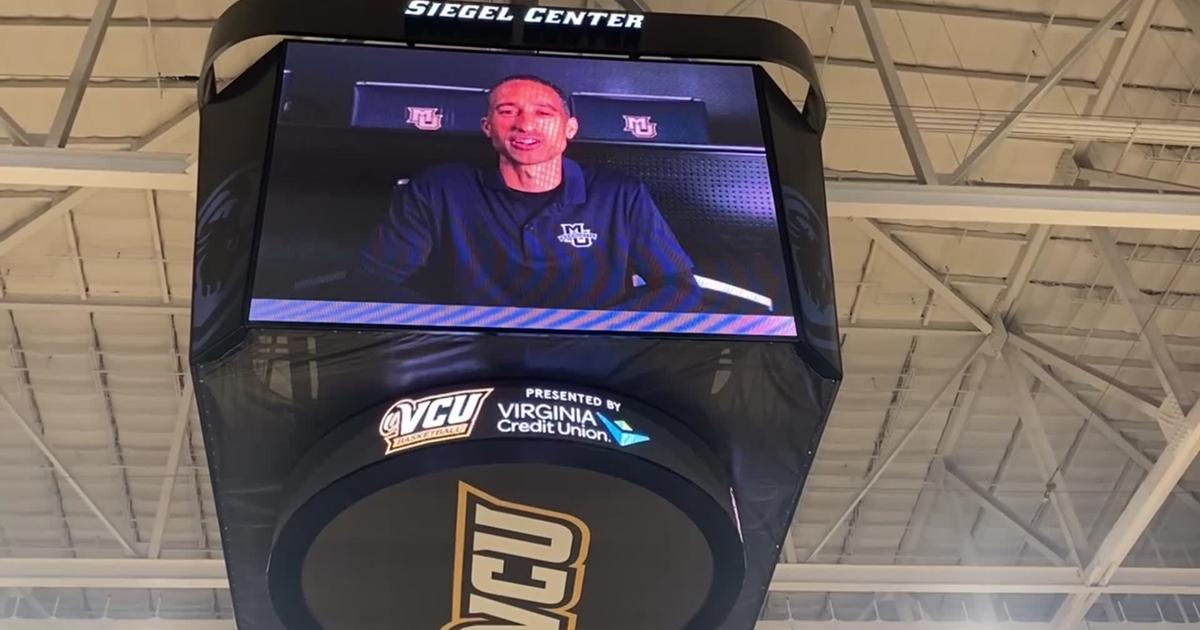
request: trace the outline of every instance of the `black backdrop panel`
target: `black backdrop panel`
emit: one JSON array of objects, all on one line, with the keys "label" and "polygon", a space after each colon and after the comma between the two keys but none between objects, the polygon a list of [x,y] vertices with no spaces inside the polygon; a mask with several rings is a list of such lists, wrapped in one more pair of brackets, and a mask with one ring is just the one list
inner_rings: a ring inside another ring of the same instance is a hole
[{"label": "black backdrop panel", "polygon": [[193,361],[210,351],[221,352],[242,330],[246,315],[246,301],[250,288],[251,257],[269,149],[271,126],[263,123],[273,117],[282,53],[278,48],[247,70],[239,80],[201,110],[201,127],[200,154],[204,156],[198,176],[198,201],[194,271],[191,344]]},{"label": "black backdrop panel", "polygon": [[286,492],[305,454],[352,415],[408,393],[513,375],[611,390],[675,417],[711,446],[732,479],[744,541],[746,574],[741,594],[722,630],[749,630],[754,624],[838,384],[810,369],[790,344],[739,343],[712,341],[513,335],[472,336],[381,331],[313,331],[251,329],[244,343],[224,359],[196,366],[197,391],[214,479],[219,479],[217,502],[240,628],[282,630],[267,593],[266,569],[277,520],[285,508]]},{"label": "black backdrop panel", "polygon": [[821,137],[815,132],[807,118],[798,112],[790,98],[760,69],[758,77],[770,134],[771,160],[780,198],[798,292],[797,305],[801,327],[801,349],[823,375],[840,378],[842,373],[833,270],[825,192]]},{"label": "black backdrop panel", "polygon": [[[286,490],[288,506],[277,530],[268,574],[274,603],[289,628],[437,628],[469,615],[472,604],[507,602],[508,619],[528,615],[543,621],[574,616],[593,628],[710,630],[720,624],[742,587],[743,555],[729,480],[719,459],[682,425],[613,393],[548,382],[496,381],[423,391],[375,407],[345,422],[318,443],[299,465],[309,472]],[[471,505],[489,505],[487,518]],[[551,543],[529,545],[532,536]]]}]

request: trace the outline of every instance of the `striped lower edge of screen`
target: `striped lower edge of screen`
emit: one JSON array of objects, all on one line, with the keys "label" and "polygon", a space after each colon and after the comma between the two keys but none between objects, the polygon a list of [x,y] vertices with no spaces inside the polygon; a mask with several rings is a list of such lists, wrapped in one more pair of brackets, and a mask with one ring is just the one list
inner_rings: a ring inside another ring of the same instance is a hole
[{"label": "striped lower edge of screen", "polygon": [[263,323],[288,323],[419,326],[461,328],[513,329],[613,332],[675,333],[681,334],[794,338],[797,334],[795,319],[790,316],[655,312],[612,310],[589,310],[478,306],[409,304],[275,299],[252,299],[250,308],[249,321]]}]

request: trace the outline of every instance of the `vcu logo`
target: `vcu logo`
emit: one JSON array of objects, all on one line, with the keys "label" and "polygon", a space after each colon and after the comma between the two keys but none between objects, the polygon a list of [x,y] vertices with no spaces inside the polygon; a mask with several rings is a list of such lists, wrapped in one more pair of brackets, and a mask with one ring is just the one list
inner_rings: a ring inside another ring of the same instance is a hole
[{"label": "vcu logo", "polygon": [[436,131],[441,129],[443,125],[443,115],[440,109],[435,107],[410,107],[407,107],[407,116],[406,123],[415,127],[416,129],[424,131]]},{"label": "vcu logo", "polygon": [[452,620],[440,630],[576,630],[576,615],[572,611],[580,599],[590,541],[590,530],[584,522],[571,515],[500,500],[460,481],[459,488]]},{"label": "vcu logo", "polygon": [[386,456],[418,445],[445,441],[469,436],[488,396],[494,391],[490,388],[486,389],[464,390],[415,400],[409,399],[400,400],[388,408],[380,422],[379,432],[386,442]]},{"label": "vcu logo", "polygon": [[639,139],[651,139],[657,137],[657,123],[652,120],[651,116],[647,115],[623,115],[624,123],[624,131]]}]

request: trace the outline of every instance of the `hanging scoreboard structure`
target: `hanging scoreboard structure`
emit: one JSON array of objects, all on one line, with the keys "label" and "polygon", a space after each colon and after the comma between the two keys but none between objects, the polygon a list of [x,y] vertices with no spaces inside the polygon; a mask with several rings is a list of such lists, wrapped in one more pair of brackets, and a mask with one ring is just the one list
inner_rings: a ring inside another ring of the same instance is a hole
[{"label": "hanging scoreboard structure", "polygon": [[[238,626],[245,630],[317,629],[750,630],[754,626],[841,377],[820,147],[825,111],[811,56],[801,39],[781,25],[757,19],[410,0],[305,1],[239,0],[214,26],[201,82],[201,136],[191,359]],[[231,49],[265,36],[283,40],[217,90],[214,65]],[[801,107],[771,78],[785,73],[808,85]]]}]

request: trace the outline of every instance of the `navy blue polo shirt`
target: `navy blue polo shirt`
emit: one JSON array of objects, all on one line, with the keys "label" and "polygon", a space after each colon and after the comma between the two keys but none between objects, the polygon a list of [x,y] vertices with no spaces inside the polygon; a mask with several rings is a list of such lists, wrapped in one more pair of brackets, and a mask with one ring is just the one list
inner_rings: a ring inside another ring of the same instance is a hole
[{"label": "navy blue polo shirt", "polygon": [[380,295],[380,301],[409,301],[407,281],[420,270],[427,279],[419,290],[422,301],[452,304],[588,309],[619,307],[631,288],[634,273],[653,284],[658,279],[691,271],[693,265],[657,208],[646,185],[617,171],[587,167],[563,158],[563,182],[548,205],[522,225],[517,223],[523,201],[507,187],[497,167],[480,168],[464,164],[443,165],[427,170],[398,190],[386,219],[376,230],[362,259],[366,271],[377,279],[380,294],[403,288],[394,295]]}]

